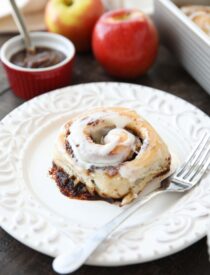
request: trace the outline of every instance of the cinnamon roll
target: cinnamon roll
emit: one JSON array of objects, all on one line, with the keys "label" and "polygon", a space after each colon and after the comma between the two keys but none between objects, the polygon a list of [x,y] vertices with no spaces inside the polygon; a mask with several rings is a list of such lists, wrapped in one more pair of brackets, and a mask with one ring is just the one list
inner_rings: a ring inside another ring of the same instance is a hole
[{"label": "cinnamon roll", "polygon": [[210,36],[210,6],[195,5],[191,5],[189,6],[185,6],[181,7],[181,10],[195,23],[209,36]]},{"label": "cinnamon roll", "polygon": [[118,107],[112,107],[110,108],[98,108],[77,116],[73,117],[61,128],[54,148],[53,157],[53,166],[50,173],[62,192],[66,195],[72,198],[95,200],[100,199],[125,204],[133,200],[151,180],[170,171],[170,154],[166,145],[151,125],[134,111],[126,108]]}]

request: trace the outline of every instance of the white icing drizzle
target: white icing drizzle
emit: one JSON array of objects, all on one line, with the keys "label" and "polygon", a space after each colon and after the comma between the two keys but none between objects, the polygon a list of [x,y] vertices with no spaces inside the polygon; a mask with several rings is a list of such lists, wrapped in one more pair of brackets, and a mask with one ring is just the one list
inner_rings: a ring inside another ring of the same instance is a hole
[{"label": "white icing drizzle", "polygon": [[[189,16],[189,18],[197,24],[206,32],[210,34],[210,13],[208,13],[208,14],[202,11],[198,11],[193,13]],[[199,24],[197,23],[196,23],[196,19],[200,16],[199,20]]]},{"label": "white icing drizzle", "polygon": [[210,35],[210,7],[204,6],[187,6],[182,8],[183,12],[193,21],[209,35]]},{"label": "white icing drizzle", "polygon": [[210,18],[210,14],[208,14],[203,11],[195,11],[193,12],[189,15],[189,17],[192,21],[193,20],[197,17],[200,16],[204,16],[202,15],[207,16]]},{"label": "white icing drizzle", "polygon": [[[144,167],[141,167],[141,169],[136,169],[136,167],[133,168],[133,169],[126,166],[121,166],[119,170],[120,175],[124,178],[128,179],[131,182],[135,182],[140,177],[144,177],[146,172],[147,172],[147,169],[144,169]],[[139,152],[138,153],[136,158],[141,159],[141,158],[148,147],[149,143],[149,139],[148,132],[146,128],[141,128],[141,132],[144,132],[145,139],[144,137],[143,143],[141,147]],[[152,164],[155,165],[157,164]],[[159,157],[161,157],[160,155]],[[158,153],[159,155],[159,152]]]},{"label": "white icing drizzle", "polygon": [[[101,167],[112,166],[116,166],[125,161],[130,154],[136,150],[136,146],[137,140],[135,136],[124,128],[132,121],[128,117],[118,114],[114,112],[99,112],[89,115],[88,117],[81,119],[76,119],[70,127],[70,134],[67,139],[73,151],[75,157],[79,165],[87,169],[92,166]],[[104,137],[103,140],[103,144],[96,143],[88,136],[87,132],[96,130],[107,126],[108,125],[112,125],[115,127],[110,129],[109,130]],[[95,126],[94,123],[98,121],[99,121]]]}]

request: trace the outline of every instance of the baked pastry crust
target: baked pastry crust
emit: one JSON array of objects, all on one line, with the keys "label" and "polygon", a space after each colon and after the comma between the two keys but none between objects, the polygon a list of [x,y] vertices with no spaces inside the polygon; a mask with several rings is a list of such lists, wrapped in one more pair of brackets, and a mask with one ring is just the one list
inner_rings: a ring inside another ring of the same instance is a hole
[{"label": "baked pastry crust", "polygon": [[[109,108],[97,108],[85,113],[71,118],[61,129],[53,153],[53,167],[51,170],[51,174],[64,194],[70,197],[85,199],[102,199],[110,201],[119,201],[123,204],[129,203],[138,195],[151,180],[170,171],[170,154],[166,145],[151,125],[134,111],[126,108],[118,107],[111,107]],[[66,179],[62,183],[62,177]],[[80,191],[74,192],[75,188]],[[62,176],[59,178],[58,173]]]},{"label": "baked pastry crust", "polygon": [[181,10],[195,23],[209,36],[210,36],[210,6],[196,5],[188,5],[190,6],[185,6],[181,7]]}]

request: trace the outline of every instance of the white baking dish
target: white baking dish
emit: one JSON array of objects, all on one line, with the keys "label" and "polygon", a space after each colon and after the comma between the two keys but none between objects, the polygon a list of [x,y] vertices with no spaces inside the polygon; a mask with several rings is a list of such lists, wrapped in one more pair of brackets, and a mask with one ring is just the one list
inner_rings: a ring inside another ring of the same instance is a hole
[{"label": "white baking dish", "polygon": [[199,0],[195,1],[191,0],[155,0],[155,10],[154,19],[158,27],[160,34],[161,38],[168,46],[174,53],[183,65],[188,72],[196,79],[205,90],[210,94],[210,38],[194,23],[179,9],[177,5],[190,4],[200,5],[203,4],[210,4],[209,0]]}]

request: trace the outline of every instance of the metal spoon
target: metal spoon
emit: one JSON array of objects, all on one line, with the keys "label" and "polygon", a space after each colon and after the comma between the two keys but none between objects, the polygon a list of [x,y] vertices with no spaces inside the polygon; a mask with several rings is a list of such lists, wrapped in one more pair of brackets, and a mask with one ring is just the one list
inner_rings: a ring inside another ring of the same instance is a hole
[{"label": "metal spoon", "polygon": [[12,8],[12,14],[15,22],[17,26],[19,31],[23,37],[24,39],[26,51],[34,53],[35,52],[35,48],[32,44],[31,38],[30,37],[29,32],[27,28],[23,18],[17,5],[15,1],[16,0],[9,0]]}]

